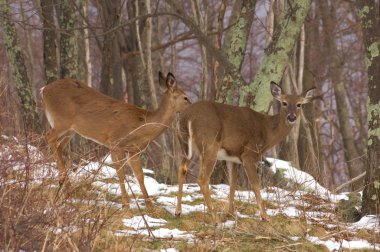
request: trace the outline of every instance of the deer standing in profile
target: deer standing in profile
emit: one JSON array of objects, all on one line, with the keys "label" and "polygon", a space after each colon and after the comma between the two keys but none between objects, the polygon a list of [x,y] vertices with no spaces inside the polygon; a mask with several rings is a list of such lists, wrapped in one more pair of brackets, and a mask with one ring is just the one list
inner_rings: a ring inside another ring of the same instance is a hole
[{"label": "deer standing in profile", "polygon": [[217,219],[214,208],[211,203],[209,184],[211,175],[217,160],[226,160],[230,178],[229,213],[234,214],[234,197],[237,184],[237,174],[238,164],[242,164],[255,195],[262,219],[267,220],[266,211],[260,193],[260,186],[256,167],[264,152],[278,143],[287,136],[295,123],[303,105],[313,100],[315,96],[315,87],[300,95],[291,95],[283,94],[281,87],[272,81],[270,87],[273,97],[282,104],[278,114],[271,116],[257,112],[247,107],[239,107],[207,101],[203,101],[195,103],[186,108],[180,115],[177,132],[183,156],[178,172],[178,180],[179,186],[177,198],[176,216],[180,216],[183,185],[188,169],[188,165],[196,148],[200,156],[201,165],[199,171],[198,183],[203,194],[205,203],[212,216],[214,223]]},{"label": "deer standing in profile", "polygon": [[142,191],[145,202],[148,207],[152,206],[144,182],[144,177],[140,162],[140,154],[150,142],[159,136],[166,128],[170,127],[175,113],[184,109],[190,102],[185,93],[177,87],[177,83],[173,74],[168,73],[167,78],[159,71],[159,85],[165,92],[159,106],[155,111],[149,111],[105,95],[87,86],[78,80],[68,79],[58,80],[42,88],[41,93],[46,116],[52,128],[47,134],[47,140],[57,162],[59,173],[59,180],[61,185],[65,182],[68,170],[65,166],[62,154],[65,147],[75,133],[109,148],[113,162],[116,168],[122,195],[122,203],[124,207],[128,207],[129,201],[125,185],[125,173],[123,167],[126,162],[131,167]]}]

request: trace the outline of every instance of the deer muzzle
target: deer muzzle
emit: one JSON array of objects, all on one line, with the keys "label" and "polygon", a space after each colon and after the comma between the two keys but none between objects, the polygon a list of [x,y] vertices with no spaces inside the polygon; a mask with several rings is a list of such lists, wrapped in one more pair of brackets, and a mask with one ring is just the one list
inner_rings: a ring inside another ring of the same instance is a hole
[{"label": "deer muzzle", "polygon": [[294,124],[296,122],[297,118],[298,117],[294,114],[288,114],[287,119],[287,120],[290,124]]}]

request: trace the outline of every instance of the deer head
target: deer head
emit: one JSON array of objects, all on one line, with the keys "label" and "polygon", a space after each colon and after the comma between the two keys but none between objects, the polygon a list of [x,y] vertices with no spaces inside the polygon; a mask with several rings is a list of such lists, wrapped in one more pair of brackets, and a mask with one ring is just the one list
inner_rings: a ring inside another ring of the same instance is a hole
[{"label": "deer head", "polygon": [[300,112],[303,104],[306,104],[312,101],[315,96],[315,88],[308,89],[304,94],[298,95],[288,95],[283,93],[281,87],[272,81],[270,84],[270,89],[272,94],[274,98],[280,102],[281,106],[280,110],[280,114],[286,115],[286,123],[291,125],[295,123]]}]

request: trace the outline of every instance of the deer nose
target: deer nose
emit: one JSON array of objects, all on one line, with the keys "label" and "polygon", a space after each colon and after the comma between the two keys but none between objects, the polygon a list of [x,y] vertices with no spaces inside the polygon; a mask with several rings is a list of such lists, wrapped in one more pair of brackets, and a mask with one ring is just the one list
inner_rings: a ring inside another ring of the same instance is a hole
[{"label": "deer nose", "polygon": [[287,117],[288,122],[291,124],[295,123],[295,122],[297,118],[298,117],[294,114],[289,114]]}]

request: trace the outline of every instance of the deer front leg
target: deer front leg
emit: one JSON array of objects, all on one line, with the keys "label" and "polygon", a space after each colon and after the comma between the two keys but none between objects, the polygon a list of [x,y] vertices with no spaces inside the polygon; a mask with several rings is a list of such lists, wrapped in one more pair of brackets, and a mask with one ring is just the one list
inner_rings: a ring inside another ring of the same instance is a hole
[{"label": "deer front leg", "polygon": [[124,165],[125,159],[124,161],[125,156],[125,152],[121,150],[117,149],[115,149],[111,151],[111,155],[113,163],[114,163],[118,178],[121,191],[122,202],[123,208],[129,208],[129,200],[125,185],[125,178]]},{"label": "deer front leg", "polygon": [[52,150],[55,159],[57,163],[57,166],[59,174],[58,177],[60,186],[63,186],[64,183],[67,182],[67,172],[68,172],[65,166],[65,163],[63,159],[63,151],[66,146],[70,141],[74,133],[69,131],[60,136],[57,130],[53,128],[47,133],[46,137],[51,150]]},{"label": "deer front leg", "polygon": [[181,215],[182,207],[181,209],[182,199],[183,185],[185,180],[188,169],[188,165],[189,161],[188,159],[184,157],[181,162],[178,172],[178,188],[177,201],[177,205],[175,213],[176,216],[180,216]]},{"label": "deer front leg", "polygon": [[201,166],[199,174],[198,183],[203,194],[205,203],[210,213],[211,213],[213,222],[216,223],[217,221],[217,217],[214,209],[211,203],[211,195],[209,187],[210,178],[216,162],[216,155],[215,153],[214,157],[210,156],[203,156],[201,162]]},{"label": "deer front leg", "polygon": [[262,200],[260,190],[260,183],[257,172],[257,163],[259,159],[252,156],[252,153],[242,154],[243,164],[244,168],[247,175],[252,188],[254,192],[259,209],[262,220],[268,221],[269,220],[267,216],[263,201]]},{"label": "deer front leg", "polygon": [[227,166],[229,174],[230,191],[229,196],[229,211],[228,209],[229,214],[234,215],[235,206],[234,205],[234,201],[235,193],[237,185],[237,174],[238,164],[228,161],[227,162]]},{"label": "deer front leg", "polygon": [[132,169],[135,176],[140,186],[145,202],[145,203],[148,208],[152,208],[153,206],[146,189],[144,182],[144,176],[143,171],[141,167],[140,158],[139,154],[134,154],[130,153],[130,155],[128,159],[128,163]]}]

